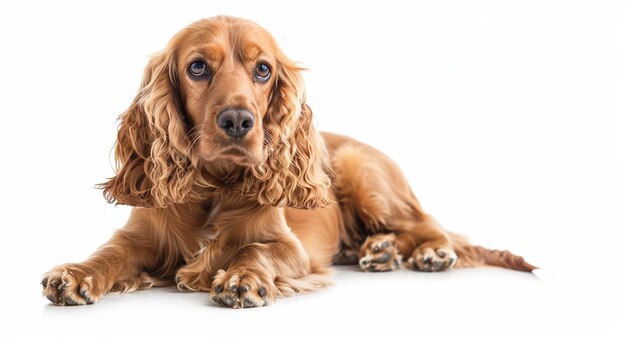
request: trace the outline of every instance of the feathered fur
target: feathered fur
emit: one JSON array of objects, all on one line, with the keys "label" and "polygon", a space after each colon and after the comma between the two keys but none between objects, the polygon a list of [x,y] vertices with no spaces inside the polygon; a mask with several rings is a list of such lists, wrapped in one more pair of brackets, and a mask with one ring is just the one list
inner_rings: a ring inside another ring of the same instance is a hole
[{"label": "feathered fur", "polygon": [[[175,283],[181,289],[210,292],[215,302],[237,308],[260,306],[273,302],[275,298],[326,286],[332,261],[358,262],[363,270],[393,270],[402,264],[423,271],[436,271],[459,265],[491,264],[521,270],[534,269],[519,257],[475,247],[439,226],[431,217],[424,213],[397,165],[378,150],[347,137],[315,131],[312,112],[306,101],[301,69],[280,50],[269,33],[253,22],[229,17],[214,17],[191,24],[173,37],[164,51],[150,58],[139,91],[127,111],[120,116],[115,154],[116,164],[115,175],[100,185],[107,201],[135,207],[127,224],[85,262],[57,266],[43,277],[44,294],[55,304],[66,305],[94,303],[106,292],[123,292]],[[254,118],[243,136],[230,136],[217,121],[224,111],[243,111]],[[271,72],[262,78],[258,70]]]}]

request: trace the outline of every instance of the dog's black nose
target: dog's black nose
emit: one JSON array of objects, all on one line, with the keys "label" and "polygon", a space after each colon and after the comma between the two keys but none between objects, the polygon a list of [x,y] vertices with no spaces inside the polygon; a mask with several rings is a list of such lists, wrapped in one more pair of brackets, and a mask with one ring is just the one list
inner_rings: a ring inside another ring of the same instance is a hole
[{"label": "dog's black nose", "polygon": [[217,124],[229,137],[237,138],[245,136],[252,128],[255,122],[254,117],[250,111],[243,109],[226,109],[219,113],[217,117]]}]

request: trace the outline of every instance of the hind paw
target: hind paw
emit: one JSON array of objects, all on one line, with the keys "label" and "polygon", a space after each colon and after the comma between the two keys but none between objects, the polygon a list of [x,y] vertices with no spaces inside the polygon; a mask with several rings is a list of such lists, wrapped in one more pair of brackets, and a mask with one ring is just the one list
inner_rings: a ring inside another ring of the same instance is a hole
[{"label": "hind paw", "polygon": [[426,272],[436,272],[445,270],[452,267],[457,260],[457,256],[453,249],[447,246],[439,247],[434,247],[430,245],[422,245],[413,252],[412,256],[408,261],[408,265],[414,269]]},{"label": "hind paw", "polygon": [[396,244],[396,238],[395,234],[377,234],[368,238],[361,246],[359,264],[360,268],[365,271],[390,271],[399,268],[402,258],[398,251]]}]

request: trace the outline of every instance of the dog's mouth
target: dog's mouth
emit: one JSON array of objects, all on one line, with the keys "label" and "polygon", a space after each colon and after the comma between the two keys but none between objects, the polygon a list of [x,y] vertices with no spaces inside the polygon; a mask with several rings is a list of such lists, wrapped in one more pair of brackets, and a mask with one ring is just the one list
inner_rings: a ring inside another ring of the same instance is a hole
[{"label": "dog's mouth", "polygon": [[225,159],[229,160],[238,164],[245,165],[249,164],[251,160],[250,153],[245,149],[241,147],[236,145],[231,145],[233,146],[228,146],[221,151],[219,157]]},{"label": "dog's mouth", "polygon": [[264,153],[262,150],[258,151],[253,148],[242,145],[238,143],[228,143],[227,145],[223,145],[217,150],[212,152],[204,157],[205,161],[218,160],[226,161],[228,163],[233,163],[242,166],[257,166],[261,164],[265,161]]}]

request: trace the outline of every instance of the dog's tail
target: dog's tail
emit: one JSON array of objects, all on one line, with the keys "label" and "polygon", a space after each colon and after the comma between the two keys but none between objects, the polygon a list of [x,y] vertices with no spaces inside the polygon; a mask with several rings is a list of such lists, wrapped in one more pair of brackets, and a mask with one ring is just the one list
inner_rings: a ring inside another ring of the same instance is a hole
[{"label": "dog's tail", "polygon": [[331,269],[313,268],[311,274],[298,278],[276,277],[275,284],[279,291],[279,295],[284,297],[293,295],[299,293],[306,293],[332,284],[330,277],[333,271]]},{"label": "dog's tail", "polygon": [[515,255],[507,250],[498,250],[488,249],[483,247],[470,244],[463,238],[459,235],[453,234],[453,245],[458,258],[455,267],[473,267],[485,265],[501,267],[526,272],[531,272],[539,267],[537,267],[528,263],[523,257]]}]

